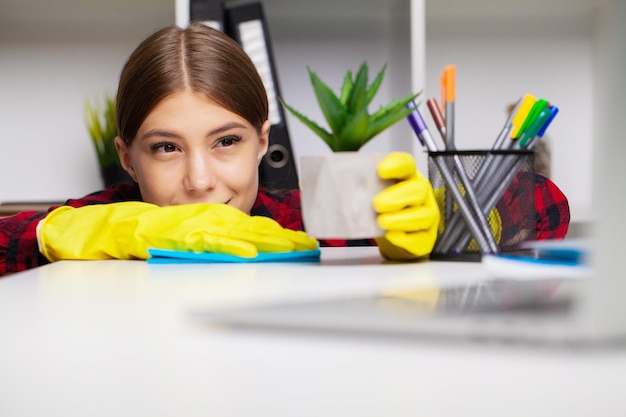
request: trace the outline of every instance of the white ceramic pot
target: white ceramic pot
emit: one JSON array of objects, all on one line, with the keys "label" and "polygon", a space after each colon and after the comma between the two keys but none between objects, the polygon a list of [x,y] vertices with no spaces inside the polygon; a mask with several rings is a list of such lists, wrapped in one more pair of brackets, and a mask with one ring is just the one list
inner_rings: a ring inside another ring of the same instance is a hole
[{"label": "white ceramic pot", "polygon": [[381,237],[385,233],[376,223],[377,216],[372,204],[374,196],[394,182],[379,179],[375,168],[385,155],[381,153],[367,152],[337,152],[323,155],[300,157],[300,184],[302,200],[302,213],[305,230],[312,236],[322,239],[360,239]]}]

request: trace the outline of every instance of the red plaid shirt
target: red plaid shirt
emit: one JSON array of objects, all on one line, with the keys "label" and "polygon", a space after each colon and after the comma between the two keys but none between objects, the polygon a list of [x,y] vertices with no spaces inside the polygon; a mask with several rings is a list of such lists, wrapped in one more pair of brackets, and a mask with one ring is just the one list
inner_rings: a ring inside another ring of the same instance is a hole
[{"label": "red plaid shirt", "polygon": [[[566,235],[569,222],[569,207],[566,198],[556,185],[546,178],[537,175],[533,177],[519,177],[511,185],[498,205],[503,221],[503,229],[516,230],[530,221],[527,216],[516,215],[524,212],[520,204],[525,200],[519,197],[530,187],[535,187],[536,225],[537,239],[562,238]],[[38,250],[36,231],[37,224],[48,213],[24,212],[0,220],[0,275],[11,272],[17,272],[45,264],[49,262]],[[303,230],[303,226],[300,208],[300,190],[293,190],[279,196],[261,191],[250,214],[271,217],[286,229]],[[76,208],[88,205],[130,201],[141,201],[141,195],[137,184],[119,184],[78,199],[70,199],[65,204]],[[349,246],[374,244],[374,240],[326,240],[320,242],[322,246]]]},{"label": "red plaid shirt", "polygon": [[[496,206],[502,220],[502,234],[500,244],[506,246],[506,241],[517,243],[528,240],[560,239],[566,236],[570,221],[570,211],[567,199],[560,189],[550,180],[542,175],[529,172],[522,172],[515,177]],[[531,196],[534,187],[534,200]],[[534,219],[529,213],[535,213]],[[525,236],[518,236],[524,232]]]}]

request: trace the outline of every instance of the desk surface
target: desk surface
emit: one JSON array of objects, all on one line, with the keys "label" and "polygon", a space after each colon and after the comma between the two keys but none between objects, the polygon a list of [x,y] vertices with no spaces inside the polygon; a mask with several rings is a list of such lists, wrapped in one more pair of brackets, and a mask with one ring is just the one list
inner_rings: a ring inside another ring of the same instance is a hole
[{"label": "desk surface", "polygon": [[478,282],[485,277],[480,263],[427,262],[414,264],[384,264],[374,248],[324,248],[321,264],[150,265],[140,261],[59,262],[0,279],[0,415],[5,416],[336,416],[457,416],[462,415],[499,416],[626,416],[623,392],[626,380],[626,351],[582,352],[483,343],[432,341],[400,341],[231,330],[196,321],[188,314],[194,308],[245,305],[286,298],[303,298],[372,292],[382,289]]}]

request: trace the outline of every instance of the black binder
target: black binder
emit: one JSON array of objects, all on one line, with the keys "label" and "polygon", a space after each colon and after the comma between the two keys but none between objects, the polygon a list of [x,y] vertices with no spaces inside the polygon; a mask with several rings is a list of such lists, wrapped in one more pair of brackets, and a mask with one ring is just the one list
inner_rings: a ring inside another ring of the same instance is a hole
[{"label": "black binder", "polygon": [[269,34],[261,2],[225,6],[224,11],[225,32],[239,43],[250,57],[257,68],[267,91],[269,104],[269,119],[272,125],[269,138],[269,148],[259,167],[260,185],[266,189],[275,190],[295,189],[299,188],[296,166],[287,128],[284,111],[278,100],[280,94],[277,74],[275,67]]},{"label": "black binder", "polygon": [[224,8],[222,0],[190,0],[189,8],[190,8],[189,12],[190,22],[199,22],[218,30],[224,31]]}]

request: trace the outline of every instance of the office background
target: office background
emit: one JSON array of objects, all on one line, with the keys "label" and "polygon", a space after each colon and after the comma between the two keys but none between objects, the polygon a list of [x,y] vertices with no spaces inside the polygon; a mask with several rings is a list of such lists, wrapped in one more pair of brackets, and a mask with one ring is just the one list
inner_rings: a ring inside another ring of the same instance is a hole
[{"label": "office background", "polygon": [[[593,132],[594,53],[599,48],[596,33],[602,25],[602,10],[612,7],[612,0],[535,0],[528,2],[493,0],[467,2],[460,0],[397,0],[389,2],[370,0],[317,1],[263,0],[270,30],[280,83],[285,100],[313,118],[322,121],[306,72],[307,64],[332,86],[338,88],[346,68],[356,69],[363,60],[369,61],[371,76],[387,62],[387,75],[373,108],[416,90],[424,89],[424,97],[438,96],[439,73],[446,64],[457,64],[457,144],[463,148],[488,148],[504,123],[506,105],[527,92],[552,100],[562,111],[548,131],[552,149],[552,177],[570,198],[573,221],[591,219]],[[155,29],[175,22],[175,0],[0,0],[0,122],[3,150],[0,154],[0,175],[4,180],[0,192],[0,201],[60,200],[84,195],[102,187],[96,158],[84,124],[84,100],[101,98],[105,92],[114,93],[121,65],[137,43]],[[368,144],[365,150],[407,150],[417,155],[419,167],[425,172],[426,159],[407,125],[400,123]],[[287,120],[296,159],[305,154],[329,152],[322,142],[289,114]],[[425,30],[418,27],[425,21]]]}]

